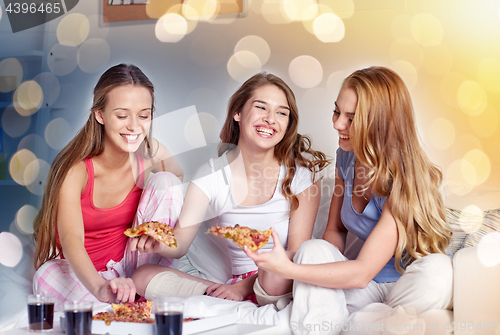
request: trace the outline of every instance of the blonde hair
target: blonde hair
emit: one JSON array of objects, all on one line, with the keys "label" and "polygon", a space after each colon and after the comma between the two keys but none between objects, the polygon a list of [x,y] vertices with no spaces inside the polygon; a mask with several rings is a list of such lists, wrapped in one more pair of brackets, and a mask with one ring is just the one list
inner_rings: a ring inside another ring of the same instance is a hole
[{"label": "blonde hair", "polygon": [[[291,184],[296,172],[296,162],[313,172],[313,181],[316,172],[321,171],[330,163],[326,156],[323,152],[312,149],[311,140],[308,136],[303,136],[297,132],[299,116],[294,93],[282,79],[274,75],[263,72],[255,75],[248,79],[231,97],[228,106],[228,110],[226,119],[221,131],[220,136],[221,142],[219,146],[219,155],[221,155],[228,149],[230,144],[237,145],[239,138],[239,124],[233,119],[234,115],[242,111],[244,105],[252,96],[255,90],[263,86],[270,85],[274,86],[282,90],[286,97],[290,111],[289,116],[289,123],[284,138],[275,146],[274,153],[279,162],[284,164],[287,172],[281,187],[281,192],[286,199],[291,202],[291,212],[298,208],[299,204],[298,198],[291,190]],[[311,155],[311,159],[304,157],[301,153],[307,153]]]},{"label": "blonde hair", "polygon": [[359,97],[351,129],[351,138],[354,154],[361,164],[369,167],[369,180],[366,184],[372,186],[375,194],[388,197],[387,201],[397,224],[398,234],[398,242],[395,257],[395,265],[399,272],[403,271],[401,265],[405,266],[414,260],[432,253],[445,253],[451,238],[452,232],[446,220],[446,214],[443,200],[439,190],[442,180],[442,174],[439,168],[431,162],[419,144],[418,136],[415,125],[413,108],[409,92],[402,79],[392,70],[382,67],[372,67],[356,71],[344,80],[343,87],[353,88]]},{"label": "blonde hair", "polygon": [[[52,164],[48,177],[41,208],[34,221],[34,235],[35,243],[34,264],[36,270],[49,260],[57,258],[62,251],[62,247],[57,243],[56,234],[57,210],[60,190],[63,182],[68,172],[75,164],[88,157],[96,156],[102,153],[104,149],[104,126],[96,121],[94,111],[103,110],[106,104],[107,94],[116,87],[127,85],[135,85],[145,87],[150,91],[152,98],[152,104],[151,125],[153,120],[154,102],[154,87],[144,73],[137,67],[133,65],[119,64],[108,69],[100,78],[94,89],[94,96],[90,114],[85,125],[68,145],[59,152]],[[153,153],[150,147],[148,137],[151,139],[152,125],[140,150],[143,155],[151,157]]]}]

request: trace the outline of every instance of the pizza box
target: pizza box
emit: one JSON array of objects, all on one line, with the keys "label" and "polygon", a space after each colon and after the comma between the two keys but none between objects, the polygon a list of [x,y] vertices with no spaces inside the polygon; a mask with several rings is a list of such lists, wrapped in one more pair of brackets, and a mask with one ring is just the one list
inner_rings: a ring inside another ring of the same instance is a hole
[{"label": "pizza box", "polygon": [[[154,335],[154,324],[146,324],[127,322],[119,322],[113,321],[109,326],[103,320],[92,320],[92,334],[98,334],[121,335],[125,334],[140,335]],[[202,318],[197,320],[185,322],[183,324],[183,335],[188,335],[206,331],[237,323],[238,315],[236,312],[231,314]]]}]

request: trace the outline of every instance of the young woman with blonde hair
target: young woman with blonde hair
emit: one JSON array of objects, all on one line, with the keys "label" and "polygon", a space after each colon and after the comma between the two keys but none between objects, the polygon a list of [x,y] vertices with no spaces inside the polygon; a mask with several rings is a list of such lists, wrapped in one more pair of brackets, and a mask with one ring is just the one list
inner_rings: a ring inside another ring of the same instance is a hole
[{"label": "young woman with blonde hair", "polygon": [[[146,221],[154,220],[175,225],[183,200],[182,189],[174,186],[179,184],[183,174],[182,170],[168,150],[151,136],[154,107],[154,86],[141,70],[133,65],[120,64],[109,69],[101,76],[94,90],[94,97],[90,115],[85,125],[76,136],[55,158],[49,174],[41,209],[34,222],[34,234],[36,243],[34,293],[52,293],[57,299],[56,309],[60,309],[62,302],[66,300],[84,300],[108,302],[135,300],[136,289],[130,277],[136,266],[150,262],[171,265],[173,261],[147,255],[140,256],[127,248],[128,239],[124,234],[125,229]],[[148,183],[143,191],[144,185],[150,172],[158,172]]]},{"label": "young woman with blonde hair", "polygon": [[[335,189],[330,208],[328,223],[322,240],[311,240],[302,245],[291,262],[278,241],[271,252],[260,254],[246,251],[259,267],[283,277],[295,280],[293,295],[292,322],[298,332],[311,330],[313,325],[326,321],[333,325],[340,325],[349,314],[373,302],[414,309],[418,314],[430,309],[450,309],[452,305],[452,272],[451,259],[445,254],[452,232],[446,221],[444,204],[439,189],[442,179],[442,173],[428,158],[419,144],[410,95],[402,79],[393,71],[383,67],[370,67],[353,73],[345,79],[337,99],[332,120],[334,128],[339,134],[339,147],[337,151]],[[342,255],[348,230],[365,241],[356,259],[348,260]],[[278,234],[273,231],[273,238],[279,241]],[[334,329],[322,330],[330,332]]]},{"label": "young woman with blonde hair", "polygon": [[[246,81],[232,96],[229,102],[227,117],[220,135],[219,157],[212,160],[200,169],[203,174],[190,183],[178,224],[174,231],[179,247],[173,251],[145,236],[134,242],[134,248],[146,253],[156,252],[165,257],[180,257],[185,254],[193,241],[207,212],[212,216],[219,225],[229,226],[239,225],[261,230],[266,230],[272,227],[283,235],[281,243],[287,246],[287,253],[291,259],[301,243],[311,238],[320,198],[319,186],[321,177],[317,172],[323,169],[328,163],[324,154],[313,150],[309,139],[297,133],[298,121],[298,112],[293,92],[281,79],[271,74],[259,73]],[[145,265],[138,269],[132,277],[140,293],[150,300],[158,295],[175,295],[206,294],[224,299],[239,300],[250,297],[256,291],[258,304],[267,304],[269,296],[289,295],[292,282],[266,271],[260,271],[241,249],[232,242],[220,239],[218,243],[226,243],[229,252],[233,277],[224,284],[217,284],[177,272],[153,265]],[[272,248],[272,242],[263,248]]]}]

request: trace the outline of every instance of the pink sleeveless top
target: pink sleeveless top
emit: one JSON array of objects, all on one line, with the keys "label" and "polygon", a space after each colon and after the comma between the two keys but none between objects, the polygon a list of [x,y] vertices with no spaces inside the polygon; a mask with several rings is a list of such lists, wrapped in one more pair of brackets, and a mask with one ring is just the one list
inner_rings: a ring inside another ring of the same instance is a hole
[{"label": "pink sleeveless top", "polygon": [[138,183],[127,196],[122,203],[114,207],[108,208],[97,208],[93,202],[94,180],[94,169],[92,159],[88,158],[84,159],[86,165],[88,176],[88,181],[85,189],[81,195],[81,204],[85,234],[85,248],[97,271],[105,271],[107,263],[111,260],[118,262],[123,258],[124,252],[128,238],[123,232],[131,226],[136,213],[142,192],[142,188],[144,183],[144,170],[142,157],[137,155],[140,173]]}]

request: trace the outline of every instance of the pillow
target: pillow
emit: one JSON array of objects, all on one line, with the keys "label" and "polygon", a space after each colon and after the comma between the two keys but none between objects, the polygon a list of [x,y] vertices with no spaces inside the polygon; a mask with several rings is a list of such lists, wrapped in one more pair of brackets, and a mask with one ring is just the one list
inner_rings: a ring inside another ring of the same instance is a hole
[{"label": "pillow", "polygon": [[446,208],[446,212],[447,220],[453,232],[452,238],[447,250],[447,255],[452,255],[462,247],[466,238],[468,234],[472,233],[480,228],[483,219],[482,215],[473,215],[466,212],[455,210],[450,208]]},{"label": "pillow", "polygon": [[463,248],[478,246],[482,238],[487,235],[494,232],[500,232],[500,209],[495,209],[497,210],[486,211],[484,217],[483,223],[481,227],[476,231],[472,233],[467,236],[464,243],[462,247]]}]

